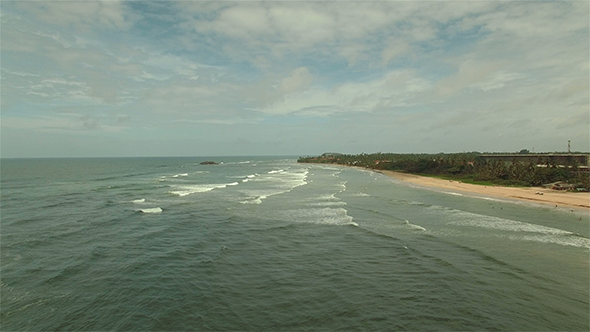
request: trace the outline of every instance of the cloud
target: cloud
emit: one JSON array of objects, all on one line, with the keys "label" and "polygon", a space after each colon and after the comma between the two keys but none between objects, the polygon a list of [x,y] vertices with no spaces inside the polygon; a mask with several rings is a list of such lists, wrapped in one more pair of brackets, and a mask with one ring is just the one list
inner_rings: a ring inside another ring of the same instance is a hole
[{"label": "cloud", "polygon": [[369,113],[383,111],[390,111],[398,107],[410,105],[416,102],[415,98],[422,92],[430,88],[430,82],[415,76],[415,72],[407,71],[392,71],[377,79],[365,82],[345,82],[332,87],[322,87],[318,86],[287,95],[283,98],[259,110],[264,113],[271,114],[289,114],[294,113],[307,116],[327,116],[342,113],[356,112]]},{"label": "cloud", "polygon": [[440,80],[437,84],[436,89],[436,95],[439,97],[445,97],[459,92],[468,87],[476,85],[491,86],[491,85],[484,83],[490,80],[490,76],[496,71],[502,67],[502,63],[495,61],[477,61],[469,60],[463,63],[462,63],[457,72]]},{"label": "cloud", "polygon": [[306,67],[301,67],[294,70],[293,71],[290,76],[286,77],[282,80],[280,84],[279,89],[282,94],[287,94],[295,92],[306,88],[310,86],[313,80],[313,78],[309,71]]},{"label": "cloud", "polygon": [[57,113],[48,115],[40,115],[33,117],[11,116],[2,116],[2,127],[10,129],[21,129],[30,130],[35,132],[54,133],[77,133],[98,132],[119,132],[125,130],[128,126],[123,124],[125,121],[120,121],[120,117],[115,117],[107,115],[83,115],[68,113]]},{"label": "cloud", "polygon": [[[492,144],[503,134],[498,144],[510,144],[509,139],[527,140],[534,135],[550,148],[570,127],[574,140],[588,141],[586,116],[589,105],[588,90],[589,6],[587,2],[195,2],[184,1],[148,2],[93,1],[83,2],[17,2],[2,3],[2,127],[25,131],[48,131],[76,133],[142,132],[147,127],[172,137],[186,128],[183,138],[199,135],[191,126],[213,132],[224,126],[230,143],[239,136],[259,135],[258,141],[271,141],[263,137],[272,123],[273,133],[284,134],[283,142],[295,142],[298,134],[289,130],[304,122],[308,136],[297,143],[325,140],[327,145],[351,139],[359,150],[384,141],[403,141],[416,135],[412,144],[464,145]],[[344,126],[354,127],[354,137],[346,138]],[[367,131],[383,137],[366,138]]]},{"label": "cloud", "polygon": [[586,111],[576,114],[561,121],[556,125],[556,129],[561,130],[575,129],[576,130],[584,130],[590,128],[590,114]]},{"label": "cloud", "polygon": [[405,41],[391,38],[388,42],[386,47],[382,50],[382,64],[387,65],[390,61],[399,56],[407,53],[411,50],[411,46]]},{"label": "cloud", "polygon": [[125,14],[124,2],[115,0],[107,1],[79,1],[75,2],[67,1],[51,1],[45,2],[21,1],[16,3],[16,8],[29,13],[37,20],[47,23],[78,30],[83,30],[87,31],[95,27],[113,29],[126,29],[131,26],[131,22]]},{"label": "cloud", "polygon": [[[255,59],[260,60],[260,56],[273,59],[289,56],[290,52],[308,52],[313,51],[327,56],[336,55],[346,58],[351,63],[365,57],[366,47],[362,41],[373,42],[374,34],[383,32],[387,29],[393,28],[397,20],[401,19],[401,15],[390,15],[396,12],[391,4],[384,3],[365,3],[361,5],[353,3],[339,3],[337,7],[330,3],[307,2],[301,3],[278,2],[280,3],[257,3],[239,4],[217,8],[207,15],[208,19],[196,19],[192,26],[197,33],[202,34],[212,33],[229,39],[225,46],[226,54],[237,59],[241,58],[256,63]],[[182,3],[183,8],[195,11],[191,4]],[[424,35],[425,30],[422,26],[415,29]]]}]

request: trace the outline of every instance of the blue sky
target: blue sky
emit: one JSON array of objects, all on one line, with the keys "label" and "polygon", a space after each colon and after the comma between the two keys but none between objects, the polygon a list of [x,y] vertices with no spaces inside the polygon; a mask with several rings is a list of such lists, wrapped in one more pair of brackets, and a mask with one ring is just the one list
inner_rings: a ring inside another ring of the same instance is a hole
[{"label": "blue sky", "polygon": [[97,1],[1,1],[1,157],[198,156],[231,155],[315,155],[330,151],[346,153],[500,151],[565,151],[569,139],[574,150],[590,151],[589,75],[589,3],[585,1],[567,2],[453,1],[309,2]]}]

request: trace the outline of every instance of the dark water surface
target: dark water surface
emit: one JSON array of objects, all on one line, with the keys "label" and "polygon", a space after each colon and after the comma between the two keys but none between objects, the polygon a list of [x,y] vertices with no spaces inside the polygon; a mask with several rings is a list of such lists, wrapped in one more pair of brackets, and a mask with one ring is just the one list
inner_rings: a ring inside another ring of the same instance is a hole
[{"label": "dark water surface", "polygon": [[1,160],[1,330],[315,330],[424,330],[589,331],[589,214],[408,187],[380,174],[356,169],[300,164],[291,159],[260,157],[217,158],[223,165],[199,165],[203,158],[62,159]]}]

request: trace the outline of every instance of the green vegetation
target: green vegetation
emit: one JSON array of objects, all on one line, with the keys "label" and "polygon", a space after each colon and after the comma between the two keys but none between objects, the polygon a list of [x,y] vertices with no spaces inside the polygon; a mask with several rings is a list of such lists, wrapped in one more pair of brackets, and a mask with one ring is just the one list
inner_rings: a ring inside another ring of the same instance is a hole
[{"label": "green vegetation", "polygon": [[[382,153],[351,155],[331,153],[316,157],[300,157],[297,162],[312,163],[323,163],[362,167],[378,170],[390,170],[422,175],[431,176],[477,184],[512,186],[538,186],[559,181],[567,182],[583,188],[590,188],[590,178],[586,168],[579,168],[586,165],[579,165],[572,161],[565,165],[558,165],[553,159],[540,155],[538,159],[533,162],[529,161],[524,162],[515,158],[509,162],[500,160],[490,160],[483,158],[481,153],[477,152],[445,154],[404,154]],[[520,154],[526,154],[522,150]]]}]

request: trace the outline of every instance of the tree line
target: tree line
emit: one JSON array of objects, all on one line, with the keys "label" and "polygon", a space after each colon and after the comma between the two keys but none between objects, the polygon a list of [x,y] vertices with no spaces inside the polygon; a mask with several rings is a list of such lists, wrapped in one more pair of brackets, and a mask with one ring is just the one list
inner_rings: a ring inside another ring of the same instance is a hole
[{"label": "tree line", "polygon": [[583,188],[590,188],[590,177],[587,170],[579,167],[588,165],[579,165],[574,162],[564,165],[558,165],[552,159],[541,156],[534,162],[524,162],[514,159],[510,162],[483,159],[480,152],[468,152],[449,154],[406,154],[380,153],[351,155],[330,153],[315,157],[300,157],[297,162],[314,163],[330,163],[351,166],[355,166],[379,170],[387,170],[398,171],[416,174],[429,175],[475,183],[486,184],[494,184],[508,186],[538,186],[559,181],[567,182]]}]

